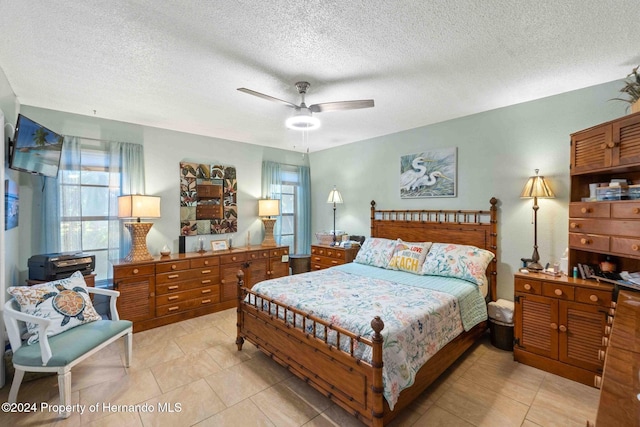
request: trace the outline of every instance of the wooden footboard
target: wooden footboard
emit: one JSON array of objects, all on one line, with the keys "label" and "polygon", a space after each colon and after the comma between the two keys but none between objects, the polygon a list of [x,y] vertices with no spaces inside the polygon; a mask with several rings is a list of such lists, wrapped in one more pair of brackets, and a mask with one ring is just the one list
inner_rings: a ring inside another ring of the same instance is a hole
[{"label": "wooden footboard", "polygon": [[[385,326],[379,317],[374,318],[371,323],[374,333],[371,339],[355,335],[351,332],[301,311],[281,304],[269,298],[259,295],[244,287],[244,275],[241,270],[238,274],[237,344],[240,351],[245,340],[253,343],[263,352],[366,424],[373,426],[383,426],[384,406],[382,371],[382,337],[380,333]],[[356,348],[364,346],[371,347],[372,361],[368,362],[357,357]]]}]

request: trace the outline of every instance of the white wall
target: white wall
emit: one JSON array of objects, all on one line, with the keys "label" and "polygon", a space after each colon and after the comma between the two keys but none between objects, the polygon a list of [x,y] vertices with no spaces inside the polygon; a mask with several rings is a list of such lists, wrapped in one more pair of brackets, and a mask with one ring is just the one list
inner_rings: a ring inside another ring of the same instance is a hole
[{"label": "white wall", "polygon": [[[498,297],[513,300],[513,273],[520,265],[520,257],[530,258],[533,250],[532,201],[518,198],[526,181],[536,168],[548,179],[556,195],[556,199],[540,199],[538,215],[538,242],[541,262],[558,261],[567,245],[568,223],[570,134],[625,114],[626,103],[608,100],[616,96],[621,83],[617,81],[568,93],[380,137],[310,154],[311,178],[313,189],[312,231],[330,230],[333,226],[333,209],[326,201],[330,189],[336,184],[344,199],[344,204],[338,206],[336,227],[351,234],[370,235],[370,200],[376,200],[378,209],[489,209],[491,196],[499,198],[498,255]],[[400,156],[444,147],[458,147],[458,193],[456,198],[399,199]]]}]

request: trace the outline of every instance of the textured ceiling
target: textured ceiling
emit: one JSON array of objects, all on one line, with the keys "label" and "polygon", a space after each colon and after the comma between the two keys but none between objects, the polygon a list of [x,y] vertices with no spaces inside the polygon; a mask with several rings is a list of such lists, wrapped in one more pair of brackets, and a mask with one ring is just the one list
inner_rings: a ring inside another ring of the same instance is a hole
[{"label": "textured ceiling", "polygon": [[[286,149],[315,151],[623,78],[639,63],[638,25],[640,14],[637,0],[501,0],[359,1],[135,0],[69,0],[47,1],[0,0],[0,65],[21,104],[93,116],[104,118]],[[293,110],[282,105],[236,91],[241,86],[298,104],[300,100],[293,83],[302,80],[311,82],[306,104],[374,98],[376,107],[369,109],[318,113],[322,128],[308,133],[306,141],[301,132],[286,129],[283,123]]]}]

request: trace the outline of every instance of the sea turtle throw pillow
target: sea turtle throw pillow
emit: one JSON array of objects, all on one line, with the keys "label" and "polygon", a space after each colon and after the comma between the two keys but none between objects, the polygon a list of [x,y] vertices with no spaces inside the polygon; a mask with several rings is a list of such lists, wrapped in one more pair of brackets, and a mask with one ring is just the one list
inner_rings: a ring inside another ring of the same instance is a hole
[{"label": "sea turtle throw pillow", "polygon": [[[47,331],[47,336],[53,336],[79,325],[101,319],[101,317],[93,307],[84,278],[80,272],[75,272],[68,278],[31,286],[22,286],[10,287],[6,290],[14,297],[19,304],[22,312],[32,315],[52,320],[52,324]],[[38,324],[27,322],[27,329],[31,335],[28,340],[29,345],[39,341]]]}]

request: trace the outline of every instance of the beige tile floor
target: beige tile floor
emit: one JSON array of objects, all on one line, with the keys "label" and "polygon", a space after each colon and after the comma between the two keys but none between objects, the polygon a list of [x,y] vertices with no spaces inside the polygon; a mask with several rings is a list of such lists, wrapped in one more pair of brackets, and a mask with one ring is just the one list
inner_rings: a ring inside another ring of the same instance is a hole
[{"label": "beige tile floor", "polygon": [[[239,353],[235,345],[235,310],[226,311],[135,334],[133,362],[129,369],[123,369],[123,347],[121,342],[112,345],[76,367],[72,373],[72,399],[74,404],[85,405],[85,413],[74,413],[67,420],[59,420],[55,412],[43,411],[18,414],[0,413],[0,426],[215,426],[298,426],[313,427],[336,426],[361,426],[359,422],[247,343]],[[486,336],[471,349],[394,422],[394,426],[563,426],[583,426],[595,417],[598,398],[597,390],[513,361],[511,353],[493,348]],[[23,383],[18,401],[34,403],[39,410],[43,401],[53,405],[58,402],[57,377],[52,376]],[[7,402],[8,384],[0,390],[0,402]],[[132,411],[129,405],[138,405],[139,411]]]}]

